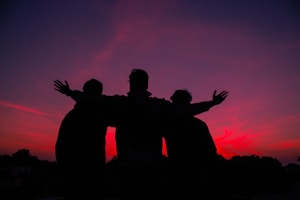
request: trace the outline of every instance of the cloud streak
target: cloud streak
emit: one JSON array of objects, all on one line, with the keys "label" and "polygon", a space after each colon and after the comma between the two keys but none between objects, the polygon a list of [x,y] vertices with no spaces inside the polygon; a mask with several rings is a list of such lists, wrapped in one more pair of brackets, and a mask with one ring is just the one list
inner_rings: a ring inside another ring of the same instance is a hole
[{"label": "cloud streak", "polygon": [[38,110],[33,108],[27,107],[20,105],[12,103],[6,101],[0,100],[0,106],[4,106],[5,107],[10,108],[21,111],[37,115],[49,117],[53,117],[57,118],[56,117],[52,115]]}]

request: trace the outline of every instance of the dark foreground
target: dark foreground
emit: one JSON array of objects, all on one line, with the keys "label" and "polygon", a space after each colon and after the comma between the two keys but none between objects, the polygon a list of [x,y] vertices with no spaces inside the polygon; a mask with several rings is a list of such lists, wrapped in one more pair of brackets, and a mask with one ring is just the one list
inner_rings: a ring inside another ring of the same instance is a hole
[{"label": "dark foreground", "polygon": [[[300,165],[292,163],[284,166],[276,159],[269,157],[261,157],[253,155],[249,156],[235,156],[228,160],[222,158],[215,172],[215,178],[211,188],[212,194],[218,194],[219,199],[240,200],[300,200]],[[44,161],[38,160],[35,156],[31,156],[28,150],[24,150],[11,156],[7,155],[0,156],[0,200],[22,200],[26,199],[35,200],[63,200],[63,185],[61,175],[55,162]],[[109,187],[101,189],[106,191],[106,200],[117,200],[121,196],[115,195],[122,189],[118,181],[121,177],[115,177],[118,172],[118,163],[117,159],[112,159],[108,164],[108,176],[106,183]],[[166,177],[161,177],[159,184],[163,192],[170,185]],[[195,183],[197,190],[199,187],[199,192],[204,191],[200,180]],[[138,186],[132,190],[139,192]],[[175,199],[165,197],[162,199]],[[141,181],[144,177],[139,177]],[[169,191],[175,191],[169,188]]]}]

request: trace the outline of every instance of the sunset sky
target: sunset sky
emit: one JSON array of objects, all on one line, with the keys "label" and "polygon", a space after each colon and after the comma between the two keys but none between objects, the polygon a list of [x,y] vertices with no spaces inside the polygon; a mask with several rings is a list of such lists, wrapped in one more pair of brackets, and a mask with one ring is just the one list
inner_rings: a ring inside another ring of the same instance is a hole
[{"label": "sunset sky", "polygon": [[[271,156],[279,160],[284,164],[296,163],[300,152],[300,2],[289,0],[211,0],[207,1],[193,0],[28,0],[11,1],[5,0],[0,3],[0,86],[0,154],[11,154],[22,148],[28,149],[40,159],[55,160],[54,148],[60,124],[64,116],[74,106],[74,101],[54,90],[53,79],[68,80],[72,89],[81,89],[86,80],[93,78],[101,80],[104,86],[104,95],[126,94],[128,90],[128,76],[132,68],[142,68],[149,73],[149,90],[154,96],[168,99],[176,89],[187,89],[193,94],[193,102],[211,100],[213,91],[229,90],[229,96],[223,103],[197,116],[207,123],[218,149],[218,153],[229,159],[233,155],[248,155]],[[115,155],[114,128],[109,128],[107,135],[107,151],[108,159]]]}]

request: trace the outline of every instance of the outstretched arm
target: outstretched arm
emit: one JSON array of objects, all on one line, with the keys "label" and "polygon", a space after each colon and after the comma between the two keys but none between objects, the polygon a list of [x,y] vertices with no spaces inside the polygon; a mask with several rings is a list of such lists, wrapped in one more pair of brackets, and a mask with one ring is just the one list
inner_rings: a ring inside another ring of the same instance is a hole
[{"label": "outstretched arm", "polygon": [[85,94],[81,91],[77,90],[71,90],[67,81],[65,79],[65,84],[59,80],[55,80],[54,82],[55,90],[61,93],[71,97],[72,99],[76,101],[83,100],[91,100],[89,101],[95,100],[94,98],[90,98],[89,96]]},{"label": "outstretched arm", "polygon": [[103,103],[104,99],[104,95],[90,95],[78,90],[71,90],[67,81],[64,83],[59,80],[55,80],[54,82],[55,90],[61,93],[71,97],[73,100],[77,101],[81,101],[96,102]]},{"label": "outstretched arm", "polygon": [[122,97],[121,99],[118,95],[111,96],[101,95],[93,95],[87,94],[81,91],[77,90],[71,90],[67,81],[64,83],[59,80],[55,80],[54,83],[55,90],[61,93],[71,97],[73,100],[78,101],[84,101],[92,103],[95,103],[95,105],[101,105],[101,109],[102,108],[108,107],[107,108],[115,107],[119,108],[124,105],[123,101]]},{"label": "outstretched arm", "polygon": [[201,113],[207,111],[214,106],[219,104],[223,102],[227,97],[229,92],[227,91],[223,91],[218,94],[217,93],[216,89],[213,93],[213,99],[211,101],[207,101],[195,103],[191,104],[190,111],[193,115],[196,115]]},{"label": "outstretched arm", "polygon": [[180,115],[196,115],[207,111],[214,106],[219,104],[223,102],[227,97],[228,95],[228,91],[223,91],[218,94],[217,93],[216,89],[213,93],[213,97],[212,100],[208,101],[204,101],[190,104],[183,105],[183,104],[180,105],[171,103],[169,104],[168,104],[167,108],[171,108],[170,109],[171,114]]},{"label": "outstretched arm", "polygon": [[199,114],[207,111],[214,106],[219,104],[223,102],[227,97],[228,95],[228,91],[223,91],[218,94],[217,93],[216,89],[213,93],[213,97],[212,100],[208,101],[203,101],[195,103],[189,104],[176,104],[172,103],[169,101],[165,101],[165,105],[164,108],[166,112],[172,115],[197,115]]}]

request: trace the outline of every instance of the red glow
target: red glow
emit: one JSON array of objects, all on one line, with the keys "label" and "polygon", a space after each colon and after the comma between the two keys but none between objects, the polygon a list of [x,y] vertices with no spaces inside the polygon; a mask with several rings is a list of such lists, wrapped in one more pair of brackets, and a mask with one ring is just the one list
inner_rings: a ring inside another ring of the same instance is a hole
[{"label": "red glow", "polygon": [[115,128],[113,127],[108,127],[106,137],[106,157],[107,161],[112,159],[115,155],[116,157],[116,153],[115,136]]},{"label": "red glow", "polygon": [[254,151],[251,147],[252,144],[251,141],[247,135],[248,134],[244,134],[234,135],[233,131],[226,129],[225,129],[224,133],[218,137],[214,138],[217,147],[218,153],[218,154],[222,155],[224,158],[228,159],[235,155],[237,155],[236,153],[236,149],[239,149],[240,154],[253,155],[251,154],[260,155],[259,151]]},{"label": "red glow", "polygon": [[[106,156],[107,161],[108,161],[114,157],[115,155],[116,157],[116,152],[115,135],[115,128],[113,127],[108,127],[107,133],[106,136]],[[166,146],[165,144],[165,140],[163,140],[163,154],[167,156]]]}]

